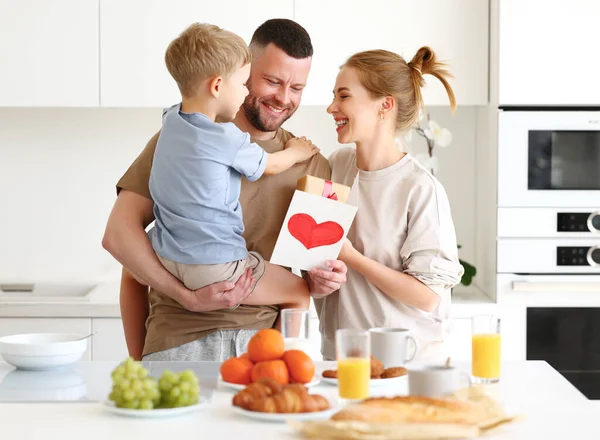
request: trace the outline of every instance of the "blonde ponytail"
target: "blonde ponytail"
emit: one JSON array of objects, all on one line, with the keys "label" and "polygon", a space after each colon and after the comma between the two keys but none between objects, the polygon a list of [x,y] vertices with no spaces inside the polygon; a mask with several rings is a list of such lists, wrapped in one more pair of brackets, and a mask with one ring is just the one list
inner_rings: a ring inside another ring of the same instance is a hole
[{"label": "blonde ponytail", "polygon": [[437,78],[443,85],[448,95],[453,114],[456,107],[456,101],[454,93],[448,81],[449,78],[453,78],[453,75],[447,70],[447,66],[443,63],[437,61],[436,56],[432,49],[427,46],[422,46],[407,65],[411,68],[411,74],[414,86],[417,102],[420,108],[424,105],[421,90],[425,86],[425,82],[423,75],[428,74]]},{"label": "blonde ponytail", "polygon": [[356,68],[361,83],[373,98],[381,98],[387,96],[393,96],[397,104],[396,129],[402,132],[413,128],[418,120],[420,111],[424,104],[421,89],[426,84],[423,75],[429,74],[439,79],[447,91],[453,113],[456,106],[456,100],[448,79],[452,77],[445,64],[438,62],[433,51],[428,47],[421,47],[408,64],[400,55],[386,50],[375,50],[360,52],[352,55],[342,67]]}]

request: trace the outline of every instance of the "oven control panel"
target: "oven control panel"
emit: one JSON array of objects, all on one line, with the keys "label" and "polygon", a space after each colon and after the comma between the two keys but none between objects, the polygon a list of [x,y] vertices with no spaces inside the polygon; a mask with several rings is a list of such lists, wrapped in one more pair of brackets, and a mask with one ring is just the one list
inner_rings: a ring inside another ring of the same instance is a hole
[{"label": "oven control panel", "polygon": [[557,247],[557,266],[600,266],[600,246],[567,246],[563,247]]},{"label": "oven control panel", "polygon": [[600,233],[600,211],[595,212],[587,212],[567,213],[561,212],[557,213],[557,232],[593,232]]}]

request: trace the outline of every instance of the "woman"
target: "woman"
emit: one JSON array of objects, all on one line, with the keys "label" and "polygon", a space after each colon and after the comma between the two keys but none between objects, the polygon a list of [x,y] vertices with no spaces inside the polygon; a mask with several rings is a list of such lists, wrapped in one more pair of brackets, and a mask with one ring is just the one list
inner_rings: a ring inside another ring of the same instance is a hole
[{"label": "woman", "polygon": [[[350,196],[358,205],[358,212],[339,257],[348,267],[347,281],[338,292],[316,301],[321,319],[322,351],[325,359],[335,359],[335,330],[341,328],[401,327],[410,329],[420,344],[420,360],[428,356],[432,347],[442,342],[450,304],[450,290],[460,281],[463,269],[458,260],[456,238],[448,200],[442,185],[411,156],[401,151],[395,144],[396,135],[414,127],[423,106],[421,88],[425,83],[422,75],[429,74],[439,79],[447,90],[453,111],[455,107],[455,98],[447,79],[450,75],[429,47],[421,47],[409,63],[398,55],[384,50],[367,51],[355,54],[343,65],[337,77],[333,101],[327,110],[334,118],[337,126],[338,141],[343,144],[356,143],[356,148],[346,147],[334,152],[330,158],[333,180],[353,187]],[[437,350],[432,351],[439,356],[444,356]]]}]

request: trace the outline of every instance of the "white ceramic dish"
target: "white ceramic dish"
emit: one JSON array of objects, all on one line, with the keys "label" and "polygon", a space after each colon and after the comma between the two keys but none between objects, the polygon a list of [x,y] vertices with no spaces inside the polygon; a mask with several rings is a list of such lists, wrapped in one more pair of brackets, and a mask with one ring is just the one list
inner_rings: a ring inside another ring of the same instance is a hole
[{"label": "white ceramic dish", "polygon": [[[227,387],[236,390],[243,390],[248,385],[244,385],[227,382],[223,380],[221,376],[219,376],[218,380],[220,384],[222,384]],[[308,383],[304,384],[307,388],[310,388],[315,386],[319,384],[321,381],[317,376],[314,376],[312,381]]]},{"label": "white ceramic dish", "polygon": [[[369,382],[369,388],[394,387],[396,387],[402,384],[408,384],[408,375],[399,376],[399,377],[380,379],[371,379]],[[327,384],[337,386],[338,382],[337,378],[330,378],[322,377],[321,381]]]},{"label": "white ceramic dish", "polygon": [[340,407],[331,407],[324,411],[308,413],[285,413],[281,414],[277,413],[265,413],[247,410],[241,408],[236,406],[232,406],[233,410],[237,413],[246,417],[262,421],[284,423],[291,420],[298,421],[304,421],[327,420],[335,413],[339,411]]},{"label": "white ceramic dish", "polygon": [[79,360],[87,349],[88,345],[88,339],[82,339],[85,335],[59,333],[37,333],[33,334],[19,334],[0,338],[0,353],[6,362],[19,369],[32,370],[48,370],[65,367]]},{"label": "white ceramic dish", "polygon": [[200,397],[199,404],[176,408],[166,408],[146,410],[119,408],[115,406],[114,402],[106,399],[102,404],[103,408],[109,412],[122,416],[138,418],[163,418],[184,415],[196,411],[204,406],[208,402],[204,397]]}]

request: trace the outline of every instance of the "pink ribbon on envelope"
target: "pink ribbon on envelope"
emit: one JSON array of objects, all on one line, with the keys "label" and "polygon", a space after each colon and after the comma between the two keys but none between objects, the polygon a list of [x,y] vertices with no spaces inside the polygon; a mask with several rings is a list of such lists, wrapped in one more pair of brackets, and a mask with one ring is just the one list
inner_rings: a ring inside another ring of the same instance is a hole
[{"label": "pink ribbon on envelope", "polygon": [[322,196],[333,200],[338,200],[337,193],[331,191],[333,190],[332,182],[328,180],[325,180]]}]

